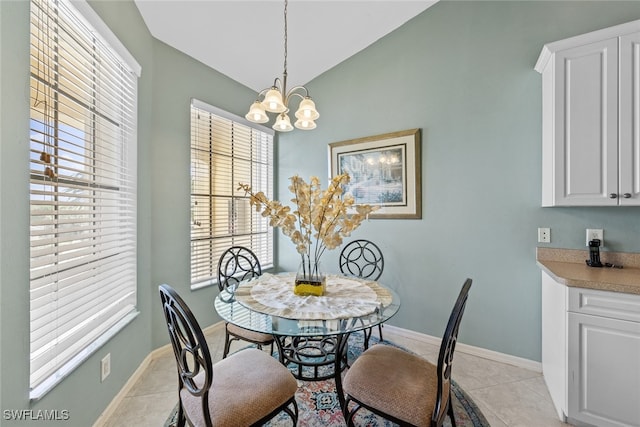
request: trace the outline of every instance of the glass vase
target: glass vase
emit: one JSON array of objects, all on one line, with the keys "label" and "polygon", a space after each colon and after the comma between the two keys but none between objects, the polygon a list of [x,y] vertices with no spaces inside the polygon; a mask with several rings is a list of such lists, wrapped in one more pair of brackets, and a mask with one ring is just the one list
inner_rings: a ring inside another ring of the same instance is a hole
[{"label": "glass vase", "polygon": [[326,274],[323,272],[321,263],[315,260],[311,260],[306,256],[304,256],[300,264],[295,278],[294,289],[294,294],[302,296],[306,296],[310,295],[317,296],[324,296],[326,289]]}]

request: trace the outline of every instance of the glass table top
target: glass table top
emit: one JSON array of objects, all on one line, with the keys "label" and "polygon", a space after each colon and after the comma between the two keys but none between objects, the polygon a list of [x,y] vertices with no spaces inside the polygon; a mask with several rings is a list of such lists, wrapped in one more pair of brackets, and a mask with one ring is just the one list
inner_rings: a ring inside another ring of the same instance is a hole
[{"label": "glass table top", "polygon": [[236,300],[233,294],[223,290],[215,299],[214,306],[218,314],[223,320],[249,330],[275,335],[288,336],[312,336],[335,335],[354,332],[372,327],[385,322],[394,316],[400,308],[400,299],[397,293],[382,284],[377,284],[388,290],[392,297],[392,301],[385,306],[381,306],[372,313],[363,316],[357,317],[323,320],[297,319],[286,318],[263,313],[247,307]]}]

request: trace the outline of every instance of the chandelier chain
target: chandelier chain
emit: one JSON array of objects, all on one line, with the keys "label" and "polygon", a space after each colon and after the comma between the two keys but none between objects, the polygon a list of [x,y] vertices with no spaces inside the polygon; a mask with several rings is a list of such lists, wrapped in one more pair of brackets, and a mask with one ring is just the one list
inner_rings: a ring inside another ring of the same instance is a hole
[{"label": "chandelier chain", "polygon": [[288,41],[287,20],[287,12],[288,0],[285,0],[284,11],[284,73],[286,76],[287,70],[287,48]]}]

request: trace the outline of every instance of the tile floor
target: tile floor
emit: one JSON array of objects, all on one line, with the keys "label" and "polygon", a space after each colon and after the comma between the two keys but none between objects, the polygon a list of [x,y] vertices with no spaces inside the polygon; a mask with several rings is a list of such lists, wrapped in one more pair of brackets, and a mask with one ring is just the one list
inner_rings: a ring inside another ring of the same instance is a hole
[{"label": "tile floor", "polygon": [[[526,427],[551,427],[569,425],[559,421],[542,377],[540,373],[474,356],[457,351],[454,362],[453,377],[474,400],[493,427],[511,426]],[[176,402],[176,370],[173,354],[168,350],[153,360],[113,413],[117,414],[96,425],[102,427],[132,426],[141,427],[162,427]],[[384,337],[419,354],[433,362],[437,360],[438,348],[434,345],[393,333],[392,328],[384,328]],[[219,323],[206,331],[214,361],[221,359],[224,336],[223,324]]]}]

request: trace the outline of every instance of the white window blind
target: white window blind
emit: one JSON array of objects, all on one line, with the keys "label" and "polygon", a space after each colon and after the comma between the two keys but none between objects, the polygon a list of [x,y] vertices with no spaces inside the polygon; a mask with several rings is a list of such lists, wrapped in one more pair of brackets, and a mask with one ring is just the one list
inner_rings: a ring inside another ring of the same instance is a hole
[{"label": "white window blind", "polygon": [[137,76],[131,69],[66,0],[32,0],[31,4],[30,217],[30,373],[31,398],[38,398],[87,357],[136,310],[136,135]]},{"label": "white window blind", "polygon": [[273,265],[273,227],[269,226],[267,219],[250,207],[249,200],[238,187],[238,183],[249,183],[255,191],[262,191],[271,199],[273,192],[273,132],[194,99],[191,109],[191,287],[205,286],[217,280],[217,262],[223,251],[234,245],[244,246],[252,250],[258,258],[263,269]]}]

